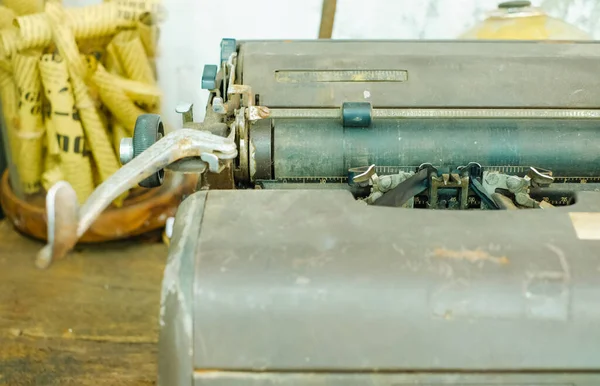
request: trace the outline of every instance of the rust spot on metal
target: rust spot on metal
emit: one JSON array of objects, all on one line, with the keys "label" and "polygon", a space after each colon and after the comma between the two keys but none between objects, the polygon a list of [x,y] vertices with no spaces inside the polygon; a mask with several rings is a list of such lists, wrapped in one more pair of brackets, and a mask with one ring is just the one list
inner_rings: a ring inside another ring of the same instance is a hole
[{"label": "rust spot on metal", "polygon": [[505,256],[499,256],[499,257],[491,255],[490,253],[481,249],[469,250],[468,249],[462,250],[451,250],[443,248],[436,248],[433,253],[435,257],[448,259],[461,260],[465,260],[471,262],[489,261],[497,264],[504,265],[509,264],[509,259]]},{"label": "rust spot on metal", "polygon": [[182,138],[179,142],[177,146],[180,148],[184,148],[189,147],[193,145],[193,141],[189,138]]},{"label": "rust spot on metal", "polygon": [[270,116],[270,112],[269,108],[263,106],[259,106],[258,109],[258,115],[262,118],[266,118]]},{"label": "rust spot on metal", "polygon": [[224,370],[216,369],[196,369],[193,371],[197,374],[206,374],[217,373],[222,371]]},{"label": "rust spot on metal", "polygon": [[248,108],[248,119],[251,121],[268,118],[270,115],[270,109],[264,106],[251,106],[249,107]]}]

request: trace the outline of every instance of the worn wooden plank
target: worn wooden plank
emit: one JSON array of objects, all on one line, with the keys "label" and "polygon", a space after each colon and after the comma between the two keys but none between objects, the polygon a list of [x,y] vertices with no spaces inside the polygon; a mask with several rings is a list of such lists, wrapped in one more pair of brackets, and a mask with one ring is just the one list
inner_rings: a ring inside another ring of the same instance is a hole
[{"label": "worn wooden plank", "polygon": [[42,339],[23,336],[17,337],[1,336],[0,341],[0,385],[71,385],[75,386],[110,385],[154,385],[156,378],[156,344],[126,344],[88,341],[75,339]]},{"label": "worn wooden plank", "polygon": [[0,225],[0,384],[16,385],[23,384],[133,385],[152,384],[156,376],[156,349],[161,281],[167,254],[166,246],[155,243],[123,242],[82,247],[63,260],[55,262],[47,271],[38,270],[34,264],[35,256],[42,244],[17,233],[4,220]]}]

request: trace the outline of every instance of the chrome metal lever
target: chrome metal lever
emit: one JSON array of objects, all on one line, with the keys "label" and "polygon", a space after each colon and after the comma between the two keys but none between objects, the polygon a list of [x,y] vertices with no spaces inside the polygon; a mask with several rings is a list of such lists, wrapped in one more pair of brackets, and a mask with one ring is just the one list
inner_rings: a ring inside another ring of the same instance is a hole
[{"label": "chrome metal lever", "polygon": [[49,191],[47,197],[48,223],[48,244],[38,253],[38,266],[47,267],[53,259],[61,257],[70,251],[98,217],[114,200],[149,176],[179,160],[191,157],[200,157],[208,163],[210,172],[221,172],[217,164],[219,160],[234,159],[238,154],[236,145],[232,137],[222,137],[207,132],[190,129],[179,129],[170,133],[133,159],[105,181],[95,190],[83,205],[79,207],[70,200],[61,200],[60,197],[73,197],[73,188],[66,182],[62,181],[54,185]]}]

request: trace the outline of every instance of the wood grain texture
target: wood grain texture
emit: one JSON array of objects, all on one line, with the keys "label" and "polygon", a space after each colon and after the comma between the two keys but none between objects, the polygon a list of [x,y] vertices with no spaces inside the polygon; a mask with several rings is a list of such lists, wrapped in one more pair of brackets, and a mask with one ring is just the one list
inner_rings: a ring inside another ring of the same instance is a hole
[{"label": "wood grain texture", "polygon": [[168,248],[162,244],[144,242],[140,240],[84,246],[43,272],[34,267],[34,257],[42,244],[17,233],[5,219],[0,222],[0,385],[155,385],[156,373],[159,303],[162,276]]}]

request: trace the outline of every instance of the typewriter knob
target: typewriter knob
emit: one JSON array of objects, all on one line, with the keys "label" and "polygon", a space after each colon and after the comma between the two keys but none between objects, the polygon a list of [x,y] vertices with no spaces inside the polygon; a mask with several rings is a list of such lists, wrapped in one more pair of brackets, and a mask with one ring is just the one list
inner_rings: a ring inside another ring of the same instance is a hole
[{"label": "typewriter knob", "polygon": [[[136,157],[158,141],[164,136],[164,127],[160,115],[154,114],[142,114],[137,118],[134,130],[133,138],[131,142],[133,158]],[[151,188],[162,186],[164,175],[164,170],[162,169],[139,183],[140,187]]]}]

